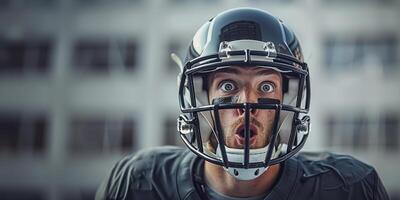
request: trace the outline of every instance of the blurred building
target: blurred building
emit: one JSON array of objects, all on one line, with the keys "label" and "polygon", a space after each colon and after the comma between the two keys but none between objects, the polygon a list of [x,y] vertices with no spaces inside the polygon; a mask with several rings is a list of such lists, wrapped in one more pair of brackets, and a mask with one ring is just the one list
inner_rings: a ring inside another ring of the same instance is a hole
[{"label": "blurred building", "polygon": [[376,167],[393,199],[400,199],[400,176],[396,170],[400,163],[400,51],[400,2],[395,0],[353,0],[349,1],[309,0],[250,0],[246,1],[220,0],[212,1],[186,0],[0,0],[0,199],[33,199],[37,200],[80,199],[92,199],[96,189],[114,163],[123,156],[143,148],[168,144],[182,145],[176,131],[175,120],[178,114],[176,77],[178,70],[169,59],[169,52],[176,52],[182,56],[186,47],[197,28],[211,17],[225,9],[242,6],[256,7],[269,11],[279,17],[295,31],[303,44],[304,55],[311,68],[312,88],[312,111],[313,130],[304,150],[329,150],[340,153],[348,153]]}]

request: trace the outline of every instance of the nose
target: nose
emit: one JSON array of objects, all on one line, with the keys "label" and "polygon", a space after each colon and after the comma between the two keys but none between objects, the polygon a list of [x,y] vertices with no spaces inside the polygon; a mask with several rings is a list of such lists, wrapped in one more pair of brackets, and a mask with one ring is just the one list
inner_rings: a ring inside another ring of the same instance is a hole
[{"label": "nose", "polygon": [[[238,115],[240,116],[245,114],[245,109],[243,108],[238,108],[240,109],[236,109]],[[254,109],[250,108],[249,110],[251,115],[255,116],[256,114],[257,116],[258,110],[259,109]]]},{"label": "nose", "polygon": [[[256,94],[255,94],[249,90],[245,90],[241,92],[239,96],[238,103],[256,103],[258,102],[258,98]],[[240,109],[236,109],[237,114],[240,116],[240,115],[244,115],[245,111],[245,108],[238,108]],[[259,109],[252,109],[250,108],[249,110],[251,115],[257,115]]]}]

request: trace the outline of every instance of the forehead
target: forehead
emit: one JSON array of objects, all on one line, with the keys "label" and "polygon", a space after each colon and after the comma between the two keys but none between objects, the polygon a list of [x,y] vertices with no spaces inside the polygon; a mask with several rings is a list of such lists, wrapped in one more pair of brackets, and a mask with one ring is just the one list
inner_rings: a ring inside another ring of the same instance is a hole
[{"label": "forehead", "polygon": [[276,76],[280,77],[280,73],[270,68],[262,67],[253,67],[251,66],[247,67],[243,67],[233,66],[235,67],[230,67],[218,70],[218,71],[213,72],[211,76],[211,80],[219,77],[230,76]]}]

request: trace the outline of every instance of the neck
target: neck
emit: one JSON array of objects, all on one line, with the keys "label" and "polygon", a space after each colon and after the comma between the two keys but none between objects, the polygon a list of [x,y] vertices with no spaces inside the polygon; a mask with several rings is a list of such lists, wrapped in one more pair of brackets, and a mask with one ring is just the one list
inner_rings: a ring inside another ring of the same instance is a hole
[{"label": "neck", "polygon": [[280,164],[270,166],[263,174],[256,178],[252,180],[239,180],[235,178],[224,170],[222,166],[216,165],[209,162],[205,160],[204,167],[204,173],[205,179],[207,184],[215,190],[225,195],[233,197],[246,197],[259,196],[267,193],[271,190],[278,178],[280,169]]}]

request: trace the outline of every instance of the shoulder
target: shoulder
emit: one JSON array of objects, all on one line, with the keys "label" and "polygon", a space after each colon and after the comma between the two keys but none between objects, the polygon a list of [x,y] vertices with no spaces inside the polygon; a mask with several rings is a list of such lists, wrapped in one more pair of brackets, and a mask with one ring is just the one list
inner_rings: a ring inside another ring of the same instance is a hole
[{"label": "shoulder", "polygon": [[303,152],[296,156],[298,161],[299,161],[301,166],[304,171],[303,177],[311,177],[321,175],[329,177],[336,178],[344,184],[349,185],[360,181],[375,172],[373,167],[351,156],[347,155],[336,154],[327,152]]},{"label": "shoulder", "polygon": [[351,156],[331,153],[327,152],[302,152],[295,157],[299,164],[302,174],[300,180],[304,185],[308,185],[304,182],[318,183],[322,195],[325,194],[344,194],[355,195],[351,198],[376,199],[386,199],[387,195],[382,183],[375,169],[371,166]]},{"label": "shoulder", "polygon": [[145,172],[149,170],[153,170],[159,167],[165,167],[165,162],[176,162],[177,158],[181,156],[185,151],[185,149],[179,147],[173,146],[164,146],[160,147],[155,147],[147,149],[141,150],[135,154],[126,157],[119,161],[116,165],[117,166],[119,165],[133,167],[135,168],[134,173]]},{"label": "shoulder", "polygon": [[[155,185],[156,182],[162,184],[167,182],[170,177],[176,170],[179,166],[179,161],[184,153],[185,152],[183,148],[168,146],[158,147],[142,150],[133,155],[126,156],[115,164],[108,177],[99,188],[95,199],[126,199],[132,196],[135,191],[139,191],[142,195],[150,195],[150,199],[156,196],[161,194],[154,194],[155,188],[160,189],[158,185]],[[141,198],[149,198],[149,196],[141,196]],[[157,179],[157,181],[153,180]]]},{"label": "shoulder", "polygon": [[129,172],[130,176],[139,177],[152,172],[160,168],[164,168],[169,166],[173,166],[173,164],[177,163],[178,158],[184,153],[184,149],[178,147],[172,146],[165,146],[161,147],[156,147],[148,149],[141,150],[135,154],[127,156],[117,162],[112,170],[112,174],[117,174]]}]

